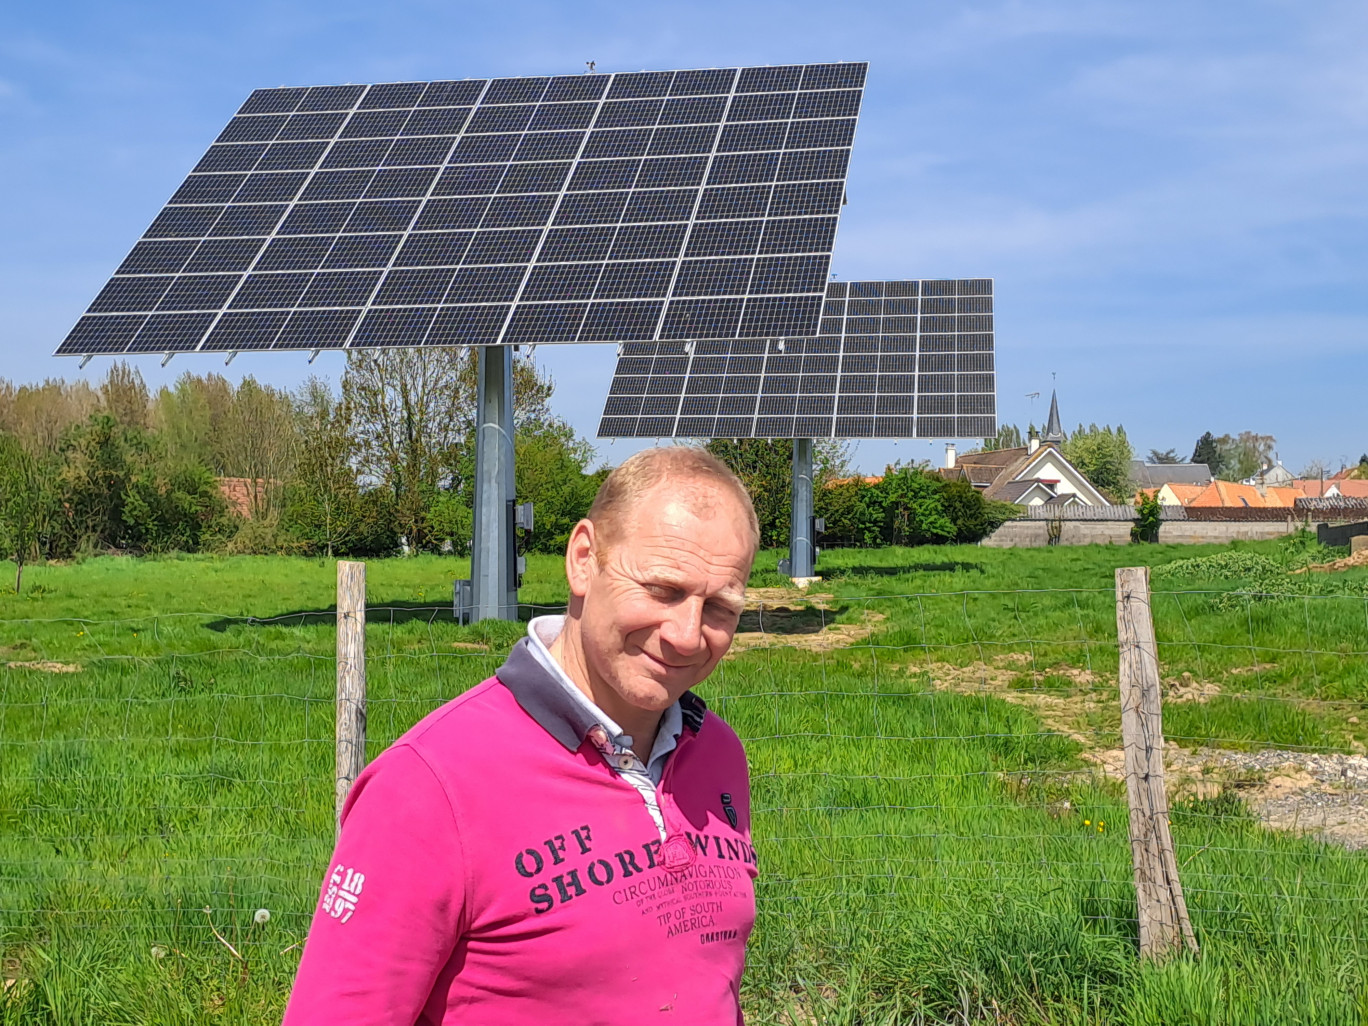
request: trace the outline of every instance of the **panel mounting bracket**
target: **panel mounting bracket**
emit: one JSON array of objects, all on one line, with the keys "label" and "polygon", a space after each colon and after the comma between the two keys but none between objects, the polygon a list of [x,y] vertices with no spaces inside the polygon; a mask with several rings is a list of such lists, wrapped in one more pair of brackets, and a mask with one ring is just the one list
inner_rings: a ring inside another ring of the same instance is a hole
[{"label": "panel mounting bracket", "polygon": [[232,363],[232,362],[238,353],[237,351],[230,351],[227,356],[225,360],[225,366],[227,366]]},{"label": "panel mounting bracket", "polygon": [[93,354],[85,354],[82,358],[78,369],[84,369],[90,362],[93,358]]},{"label": "panel mounting bracket", "polygon": [[167,366],[175,354],[174,352],[167,352],[162,360],[161,365],[163,367]]},{"label": "panel mounting bracket", "polygon": [[321,348],[312,350],[308,359],[308,363],[312,364],[321,352]]}]

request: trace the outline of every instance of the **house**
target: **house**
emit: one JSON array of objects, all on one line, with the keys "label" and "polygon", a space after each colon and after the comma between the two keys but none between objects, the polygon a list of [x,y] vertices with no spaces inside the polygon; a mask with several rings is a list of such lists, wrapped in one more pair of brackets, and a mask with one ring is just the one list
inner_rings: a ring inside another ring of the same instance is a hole
[{"label": "house", "polygon": [[1327,478],[1323,479],[1299,479],[1293,482],[1292,487],[1299,489],[1306,498],[1334,498],[1341,497],[1359,499],[1368,499],[1368,480],[1344,478]]},{"label": "house", "polygon": [[1264,468],[1251,477],[1244,480],[1243,484],[1261,488],[1276,487],[1291,487],[1294,480],[1294,475],[1284,467],[1280,460],[1275,456],[1275,463]]},{"label": "house", "polygon": [[265,506],[267,490],[271,485],[279,485],[280,482],[257,479],[229,477],[220,477],[215,480],[227,504],[230,512],[243,519],[250,519]]},{"label": "house", "polygon": [[1139,490],[1148,491],[1167,485],[1206,486],[1213,480],[1208,465],[1195,463],[1177,463],[1171,464],[1151,463],[1140,460],[1131,461],[1129,474],[1132,485]]},{"label": "house", "polygon": [[1060,420],[1056,395],[1052,394],[1050,412],[1044,434],[1039,437],[1032,434],[1027,446],[1017,447],[957,455],[953,443],[946,446],[946,466],[938,472],[947,480],[968,480],[987,500],[1010,502],[1026,506],[1109,505],[1108,500],[1064,457],[1061,448],[1064,438]]},{"label": "house", "polygon": [[1190,483],[1165,483],[1156,487],[1144,487],[1137,489],[1141,494],[1150,495],[1157,495],[1159,501],[1162,505],[1175,506],[1188,506],[1206,491],[1210,484],[1209,480],[1206,484]]},{"label": "house", "polygon": [[1210,484],[1194,493],[1191,486],[1166,486],[1159,490],[1161,504],[1166,502],[1165,492],[1177,504],[1187,507],[1260,508],[1293,508],[1297,498],[1304,497],[1300,489],[1271,487],[1259,488],[1248,484],[1214,480]]}]

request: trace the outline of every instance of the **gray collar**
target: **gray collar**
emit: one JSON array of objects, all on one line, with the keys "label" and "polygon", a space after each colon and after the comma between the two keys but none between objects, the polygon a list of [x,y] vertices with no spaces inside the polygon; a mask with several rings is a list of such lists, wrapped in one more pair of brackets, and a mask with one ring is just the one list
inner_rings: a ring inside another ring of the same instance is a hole
[{"label": "gray collar", "polygon": [[[578,751],[588,731],[599,722],[583,704],[573,702],[531,651],[531,639],[524,637],[514,645],[505,662],[496,672],[497,679],[510,691],[521,708],[570,752]],[[701,729],[706,712],[706,704],[691,692],[687,692],[679,699],[684,727],[695,734]]]}]

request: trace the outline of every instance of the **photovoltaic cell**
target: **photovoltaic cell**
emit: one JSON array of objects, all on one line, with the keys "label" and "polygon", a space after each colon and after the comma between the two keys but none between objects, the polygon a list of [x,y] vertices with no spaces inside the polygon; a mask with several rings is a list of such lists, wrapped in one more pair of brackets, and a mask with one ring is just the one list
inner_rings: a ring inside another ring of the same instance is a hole
[{"label": "photovoltaic cell", "polygon": [[867,65],[838,64],[257,90],[232,118],[58,350],[58,354],[563,342],[615,342],[804,336],[816,333]]},{"label": "photovoltaic cell", "polygon": [[[693,341],[657,340],[623,342],[598,433],[599,437],[926,438],[984,438],[996,433],[992,279],[828,282],[817,336],[758,339],[699,335]],[[812,271],[806,257],[698,260],[687,284],[708,277],[748,275],[752,295]],[[710,306],[699,316],[720,323],[722,311]],[[727,318],[745,314],[729,309]]]}]

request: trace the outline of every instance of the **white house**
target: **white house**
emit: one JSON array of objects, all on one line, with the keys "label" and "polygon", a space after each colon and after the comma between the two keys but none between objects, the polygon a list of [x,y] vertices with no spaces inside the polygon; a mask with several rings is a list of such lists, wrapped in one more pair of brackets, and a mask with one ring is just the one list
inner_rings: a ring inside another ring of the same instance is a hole
[{"label": "white house", "polygon": [[1064,440],[1056,397],[1053,393],[1049,416],[1043,437],[1032,435],[1027,446],[973,453],[957,456],[954,445],[947,445],[946,467],[940,472],[945,478],[969,480],[988,500],[1005,501],[1027,506],[1047,505],[1109,505],[1108,500],[1064,456],[1060,448]]}]

